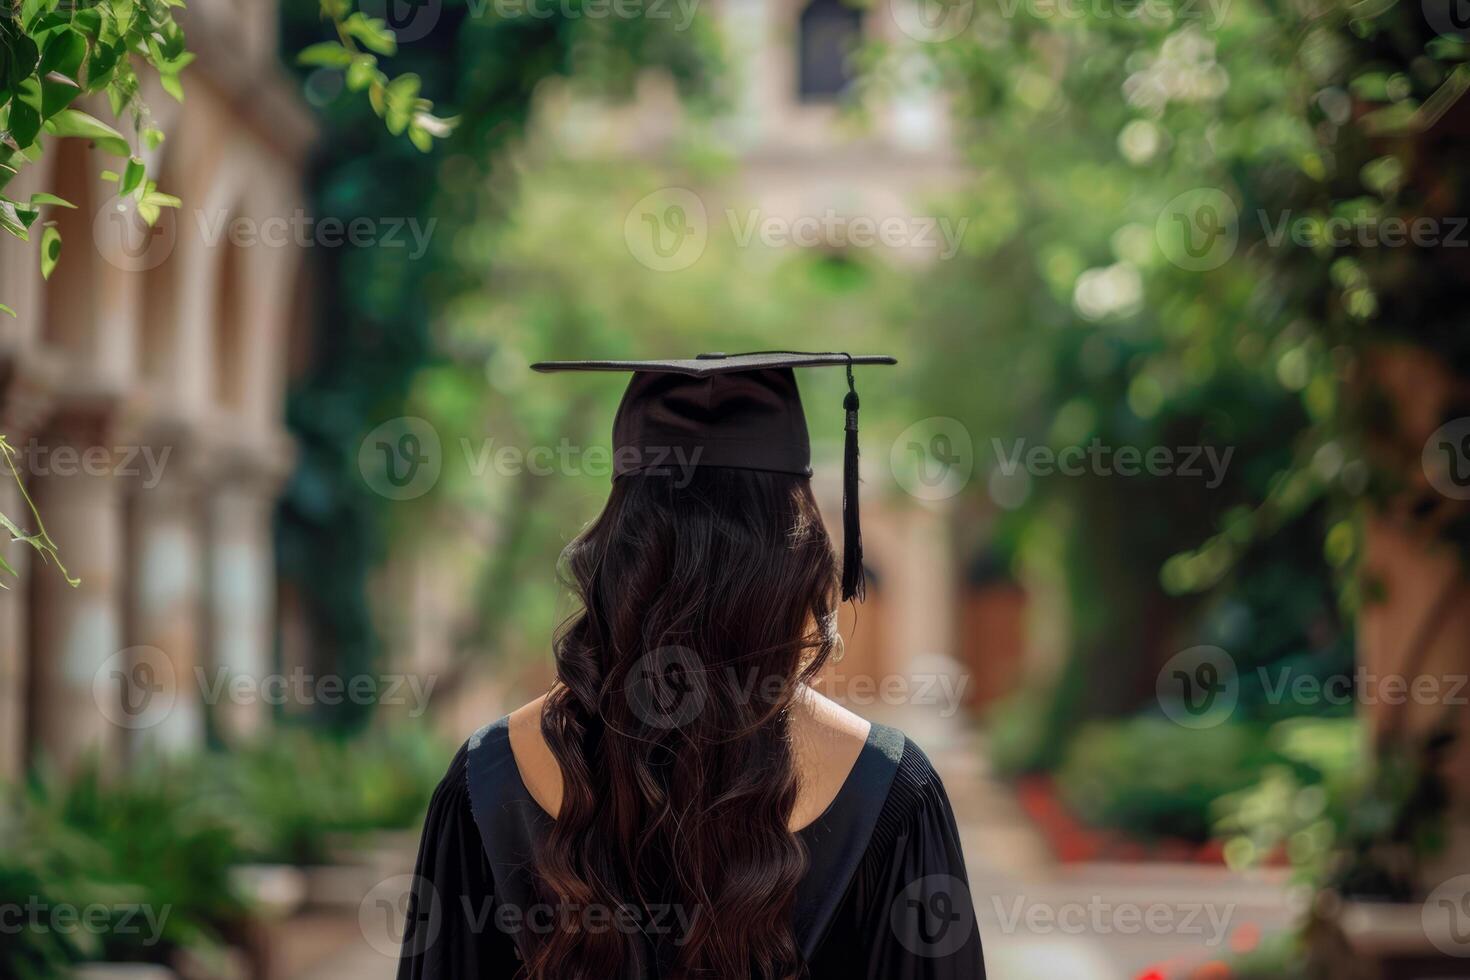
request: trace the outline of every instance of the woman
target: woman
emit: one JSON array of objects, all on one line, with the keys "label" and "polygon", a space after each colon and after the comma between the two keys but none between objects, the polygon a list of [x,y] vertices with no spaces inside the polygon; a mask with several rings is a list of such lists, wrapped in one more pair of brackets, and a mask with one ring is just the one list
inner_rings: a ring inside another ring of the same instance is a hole
[{"label": "woman", "polygon": [[[862,597],[861,547],[856,508],[857,403],[852,365],[894,362],[887,358],[770,352],[655,362],[560,362],[535,366],[541,370],[633,370],[614,428],[614,485],[605,509],[563,556],[581,608],[554,641],[557,679],[551,692],[476,733],[457,754],[430,805],[409,912],[399,979],[527,977],[531,980],[870,978],[874,980],[977,980],[984,976],[979,939],[953,815],[940,780],[921,751],[893,728],[868,723],[807,686],[837,646],[836,600]],[[809,486],[810,450],[793,367],[845,364],[848,374],[844,568],[841,575]]]}]

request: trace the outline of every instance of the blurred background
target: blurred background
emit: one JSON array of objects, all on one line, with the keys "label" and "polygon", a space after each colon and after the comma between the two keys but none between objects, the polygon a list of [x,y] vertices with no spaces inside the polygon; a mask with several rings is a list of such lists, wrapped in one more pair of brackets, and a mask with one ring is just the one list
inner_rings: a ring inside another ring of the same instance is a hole
[{"label": "blurred background", "polygon": [[[0,552],[0,977],[375,978],[393,975],[420,818],[453,750],[470,732],[547,689],[550,633],[571,607],[556,578],[557,554],[606,498],[619,376],[536,377],[530,361],[790,348],[894,354],[897,369],[859,371],[868,602],[843,614],[845,653],[822,680],[832,697],[912,733],[944,773],[961,827],[992,978],[1470,978],[1470,509],[1470,346],[1464,323],[1470,236],[1470,24],[1456,0],[291,0],[79,3],[5,3],[0,168],[0,416],[6,459],[0,506],[12,539]],[[839,517],[842,378],[802,377],[824,512]]]}]

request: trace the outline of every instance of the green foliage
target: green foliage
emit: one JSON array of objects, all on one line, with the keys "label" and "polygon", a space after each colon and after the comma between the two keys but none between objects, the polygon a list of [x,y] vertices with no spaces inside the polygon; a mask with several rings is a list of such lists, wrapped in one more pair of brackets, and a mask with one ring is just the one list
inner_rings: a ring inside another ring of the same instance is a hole
[{"label": "green foliage", "polygon": [[[85,0],[68,4],[58,0],[6,0],[0,12],[0,160],[0,192],[21,167],[41,158],[41,136],[85,139],[108,153],[126,159],[126,176],[118,193],[135,197],[140,215],[151,224],[162,207],[178,207],[178,200],[162,193],[146,177],[139,154],[142,147],[156,148],[163,140],[140,96],[141,82],[134,59],[151,67],[165,89],[176,99],[184,98],[179,75],[195,57],[185,50],[184,35],[172,16],[183,0]],[[27,242],[44,206],[72,206],[54,195],[39,192],[23,202],[0,193],[0,228]],[[131,137],[74,105],[79,99],[103,94],[116,118],[129,120]],[[60,236],[53,222],[46,222],[42,240],[42,273],[48,278],[60,255]]]},{"label": "green foliage", "polygon": [[342,837],[379,830],[414,828],[422,817],[444,766],[444,745],[418,730],[373,732],[352,741],[316,736],[303,730],[284,729],[210,764],[203,779],[219,799],[228,801],[243,852],[250,860],[304,864],[329,863],[339,851]]},{"label": "green foliage", "polygon": [[[367,594],[367,576],[386,551],[391,530],[408,527],[423,511],[412,503],[388,503],[370,491],[357,464],[363,438],[382,421],[406,414],[418,371],[444,362],[433,350],[433,326],[479,293],[492,270],[476,241],[495,234],[506,207],[494,179],[523,133],[534,93],[545,80],[577,75],[611,97],[626,91],[641,68],[665,67],[688,93],[706,87],[708,33],[699,22],[689,31],[675,32],[667,19],[567,16],[502,18],[493,7],[447,0],[432,32],[399,48],[393,63],[456,109],[460,123],[432,155],[421,154],[377,125],[370,105],[342,89],[342,68],[304,66],[306,95],[322,113],[322,153],[313,172],[314,208],[342,219],[400,216],[436,221],[426,255],[408,262],[400,249],[338,249],[316,257],[316,358],[289,396],[288,421],[302,450],[278,520],[277,548],[283,580],[300,593],[327,655],[342,672],[369,670],[381,651]],[[319,5],[308,0],[283,3],[282,47],[293,53],[319,40]],[[328,720],[345,727],[365,720],[343,707]],[[446,433],[446,455],[458,450]]]},{"label": "green foliage", "polygon": [[[66,974],[70,964],[82,959],[76,934],[52,929],[18,928],[12,923],[7,925],[5,943],[0,945],[0,975],[17,980],[49,980]],[[0,908],[19,910],[35,907],[50,908],[57,904],[50,898],[55,886],[18,854],[0,854]],[[90,937],[83,932],[83,940]]]},{"label": "green foliage", "polygon": [[[173,10],[183,6],[182,0],[0,0],[0,230],[27,242],[45,207],[74,207],[51,193],[37,192],[24,201],[5,195],[4,189],[24,165],[41,159],[43,136],[84,139],[108,153],[126,159],[123,178],[105,171],[103,176],[120,182],[119,195],[133,197],[138,213],[149,225],[157,221],[161,207],[179,207],[178,199],[158,191],[138,155],[141,147],[156,148],[163,140],[139,94],[141,84],[134,59],[153,68],[163,87],[176,99],[184,99],[179,75],[194,58],[184,47],[184,35],[173,18]],[[62,569],[55,550],[27,496],[37,532],[22,532],[12,519],[0,513],[0,525]],[[63,243],[55,221],[45,221],[40,240],[40,271],[48,280],[61,257]],[[104,95],[115,118],[129,120],[131,137],[74,105],[81,98]],[[0,435],[0,448],[16,480],[12,450]],[[14,574],[14,570],[0,558],[0,572]],[[0,303],[0,313],[15,316],[13,309]]]},{"label": "green foliage", "polygon": [[[1046,445],[1209,446],[1236,450],[1226,479],[1214,488],[1176,477],[982,479],[1026,563],[1042,561],[1062,590],[1070,631],[1066,663],[1050,684],[1051,702],[1035,708],[1015,765],[1054,765],[1087,717],[1127,713],[1150,699],[1154,672],[1170,652],[1204,641],[1223,645],[1241,662],[1246,717],[1280,716],[1249,681],[1259,665],[1331,678],[1351,665],[1362,510],[1418,470],[1416,445],[1387,472],[1367,447],[1395,422],[1369,390],[1371,354],[1383,343],[1406,342],[1430,349],[1463,377],[1470,353],[1456,319],[1463,272],[1454,249],[1272,240],[1272,227],[1287,219],[1319,232],[1331,218],[1412,219],[1465,214],[1464,127],[1434,121],[1465,112],[1465,39],[1435,35],[1428,6],[1294,5],[1248,0],[1220,7],[1218,23],[1201,23],[1185,4],[1120,18],[1103,9],[1062,16],[1023,7],[933,49],[942,84],[955,94],[971,179],[955,207],[974,216],[964,258],[934,269],[914,318],[935,328],[921,350],[920,383],[929,410],[963,419],[977,434],[977,457],[992,435]],[[1190,264],[1170,212],[1177,201],[1205,190],[1226,202],[1239,242],[1216,263]],[[1470,521],[1443,521],[1442,537],[1470,540]]]},{"label": "green foliage", "polygon": [[[4,514],[0,512],[0,526],[11,535],[12,542],[22,543],[31,547],[47,562],[54,562],[63,578],[73,587],[79,585],[79,580],[69,575],[61,562],[55,545],[46,530],[39,513],[25,487],[15,463],[15,449],[9,444],[4,435],[0,433],[0,452],[35,525],[35,532],[25,531]],[[0,554],[0,574],[17,575],[14,567]],[[0,588],[9,588],[1,580]]]},{"label": "green foliage", "polygon": [[1378,901],[1408,901],[1416,897],[1422,861],[1443,849],[1447,795],[1441,774],[1449,727],[1418,738],[1381,745],[1371,753],[1358,723],[1350,720],[1295,719],[1273,726],[1268,738],[1282,762],[1266,768],[1259,784],[1216,801],[1217,830],[1228,838],[1226,856],[1234,866],[1247,866],[1283,849],[1298,879],[1307,884],[1328,885],[1347,897]]},{"label": "green foliage", "polygon": [[[99,935],[94,957],[115,960],[161,962],[174,950],[189,949],[207,956],[218,950],[221,931],[242,918],[246,910],[228,875],[240,852],[234,829],[221,813],[218,802],[198,793],[197,771],[185,765],[156,762],[139,765],[124,779],[108,778],[99,764],[93,761],[68,778],[45,770],[30,783],[22,809],[16,850],[39,863],[49,882],[70,884],[56,899],[78,905],[99,902],[108,906],[111,921]],[[158,944],[135,910],[140,906],[160,924]]]},{"label": "green foliage", "polygon": [[1084,727],[1072,744],[1056,777],[1063,800],[1092,825],[1124,829],[1136,834],[1204,841],[1210,838],[1212,804],[1223,796],[1251,785],[1271,755],[1261,728],[1236,722],[1193,731],[1159,717],[1139,717],[1116,722],[1097,722]]},{"label": "green foliage", "polygon": [[989,759],[1001,775],[1011,777],[1052,769],[1061,761],[1057,756],[1065,746],[1048,744],[1048,737],[1054,724],[1049,717],[1049,711],[1057,701],[1049,688],[1031,682],[992,705],[985,716]]},{"label": "green foliage", "polygon": [[[550,575],[561,549],[603,500],[611,473],[595,465],[596,450],[609,460],[610,421],[626,381],[617,377],[580,379],[572,389],[526,371],[526,364],[576,350],[631,357],[645,351],[778,349],[811,332],[813,323],[841,324],[843,342],[855,350],[877,349],[899,315],[903,276],[879,262],[835,260],[812,252],[741,245],[727,223],[711,213],[709,238],[698,260],[673,274],[648,268],[630,251],[622,220],[642,197],[662,187],[699,186],[712,202],[738,190],[723,184],[718,162],[658,168],[607,155],[576,162],[558,161],[554,149],[530,150],[512,185],[494,191],[513,202],[499,224],[472,237],[464,249],[469,263],[483,269],[480,289],[463,297],[444,318],[442,335],[452,362],[421,374],[413,395],[415,411],[437,422],[446,451],[441,487],[432,502],[444,526],[456,529],[487,516],[506,533],[491,549],[455,531],[433,541],[439,561],[461,562],[476,586],[467,603],[476,618],[462,639],[466,653],[544,657],[545,643],[565,607]],[[815,454],[834,459],[841,450],[841,378],[802,378]],[[494,450],[569,447],[573,454],[550,475],[494,467]],[[896,405],[878,405],[864,417],[865,437],[882,446],[884,416],[899,417]],[[568,229],[576,228],[576,249],[568,248]],[[412,534],[422,536],[423,521],[414,518]]]},{"label": "green foliage", "polygon": [[251,913],[231,871],[237,865],[259,860],[322,864],[341,859],[352,838],[376,831],[412,829],[420,821],[444,767],[445,746],[420,730],[380,731],[349,743],[285,729],[235,753],[209,753],[182,760],[140,760],[123,773],[107,773],[94,761],[67,775],[42,768],[20,792],[7,793],[0,815],[0,904],[24,909],[40,903],[46,916],[56,907],[106,907],[105,922],[89,918],[90,927],[66,932],[26,928],[10,935],[0,949],[0,975],[41,979],[61,975],[64,963],[94,960],[168,962],[182,949],[207,964],[217,962],[223,946]]},{"label": "green foliage", "polygon": [[1226,838],[1226,860],[1234,867],[1250,866],[1282,850],[1299,878],[1309,883],[1322,880],[1332,856],[1337,827],[1344,823],[1369,769],[1361,726],[1354,720],[1296,719],[1275,724],[1267,737],[1281,760],[1264,769],[1257,784],[1215,801],[1216,830]]},{"label": "green foliage", "polygon": [[385,122],[389,132],[396,136],[406,133],[410,142],[422,152],[430,152],[435,139],[448,137],[458,120],[438,117],[432,114],[433,102],[420,96],[421,78],[411,72],[391,78],[379,68],[378,55],[392,57],[397,51],[397,40],[385,21],[352,9],[354,0],[320,0],[321,16],[333,23],[338,40],[319,42],[306,47],[297,58],[301,65],[343,71],[347,89],[353,92],[366,91],[371,108]]},{"label": "green foliage", "polygon": [[[1203,185],[1235,190],[1232,174],[1260,159],[1303,154],[1314,143],[1311,127],[1288,96],[1293,90],[1289,41],[1268,5],[1248,2],[1221,7],[1222,22],[1204,27],[1182,6],[1122,19],[1094,11],[1064,18],[1025,8],[937,48],[936,63],[959,102],[962,142],[973,173],[952,207],[974,217],[963,256],[935,268],[918,291],[915,318],[931,331],[917,353],[917,380],[927,412],[961,418],[976,436],[977,490],[988,491],[1025,564],[1045,564],[1068,612],[1068,655],[1034,742],[1033,763],[1055,764],[1079,725],[1092,716],[1125,714],[1151,695],[1157,667],[1174,651],[1225,636],[1232,655],[1260,658],[1302,655],[1319,647],[1349,648],[1323,541],[1340,516],[1322,502],[1322,479],[1309,482],[1229,564],[1209,563],[1210,580],[1174,556],[1248,517],[1325,439],[1274,366],[1302,342],[1284,334],[1295,313],[1260,287],[1261,272],[1243,253],[1213,269],[1194,271],[1177,265],[1159,221],[1173,197]],[[1004,448],[1022,440],[1029,446],[1202,447],[1230,460],[1218,484],[1176,475],[997,476]],[[1250,587],[1265,577],[1287,592]]]}]

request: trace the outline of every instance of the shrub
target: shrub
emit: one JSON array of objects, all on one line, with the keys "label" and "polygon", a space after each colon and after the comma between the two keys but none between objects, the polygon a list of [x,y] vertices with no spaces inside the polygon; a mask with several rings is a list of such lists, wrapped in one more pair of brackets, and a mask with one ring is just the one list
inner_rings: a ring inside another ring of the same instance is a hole
[{"label": "shrub", "polygon": [[239,751],[220,758],[208,777],[217,787],[217,796],[228,802],[249,856],[254,860],[304,864],[326,863],[332,860],[334,845],[341,836],[414,827],[422,816],[449,756],[436,739],[417,730],[376,731],[352,741],[317,736],[305,730],[282,729]]},{"label": "shrub", "polygon": [[[4,942],[0,944],[0,976],[17,980],[47,980],[64,974],[69,964],[83,958],[77,937],[70,933],[47,928],[29,928],[26,922],[6,923]],[[20,855],[0,855],[0,909],[54,908],[57,903],[50,897],[49,885],[36,870],[23,863]],[[84,941],[91,937],[85,933],[79,938]]]},{"label": "shrub", "polygon": [[1062,797],[1084,820],[1097,826],[1118,828],[1142,835],[1204,841],[1210,837],[1212,804],[1222,796],[1251,785],[1272,757],[1260,727],[1233,722],[1206,729],[1189,730],[1160,717],[1142,716],[1120,721],[1097,722],[1085,726],[1071,745],[1056,777]]},{"label": "shrub", "polygon": [[[201,792],[194,766],[170,762],[145,762],[121,777],[108,777],[94,760],[67,778],[45,771],[31,781],[19,818],[18,853],[25,854],[47,882],[66,883],[55,888],[55,898],[76,905],[101,902],[109,907],[110,921],[92,955],[108,960],[166,962],[174,950],[188,949],[207,957],[219,949],[221,933],[245,917],[246,906],[231,884],[229,870],[241,858],[237,831],[219,815],[219,808]],[[153,917],[158,933],[137,914],[140,907]]]}]

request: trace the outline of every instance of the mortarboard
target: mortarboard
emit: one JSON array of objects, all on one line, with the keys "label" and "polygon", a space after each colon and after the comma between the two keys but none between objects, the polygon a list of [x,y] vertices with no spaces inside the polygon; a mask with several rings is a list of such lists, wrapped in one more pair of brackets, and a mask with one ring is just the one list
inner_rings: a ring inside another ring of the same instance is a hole
[{"label": "mortarboard", "polygon": [[669,469],[670,465],[730,467],[811,476],[810,449],[807,427],[793,368],[844,366],[849,390],[844,400],[845,424],[842,599],[863,598],[864,586],[858,499],[858,399],[853,371],[855,365],[895,365],[894,357],[827,352],[765,351],[740,354],[707,353],[692,359],[546,361],[531,365],[538,372],[577,371],[633,372],[617,412],[613,426],[614,478]]}]

